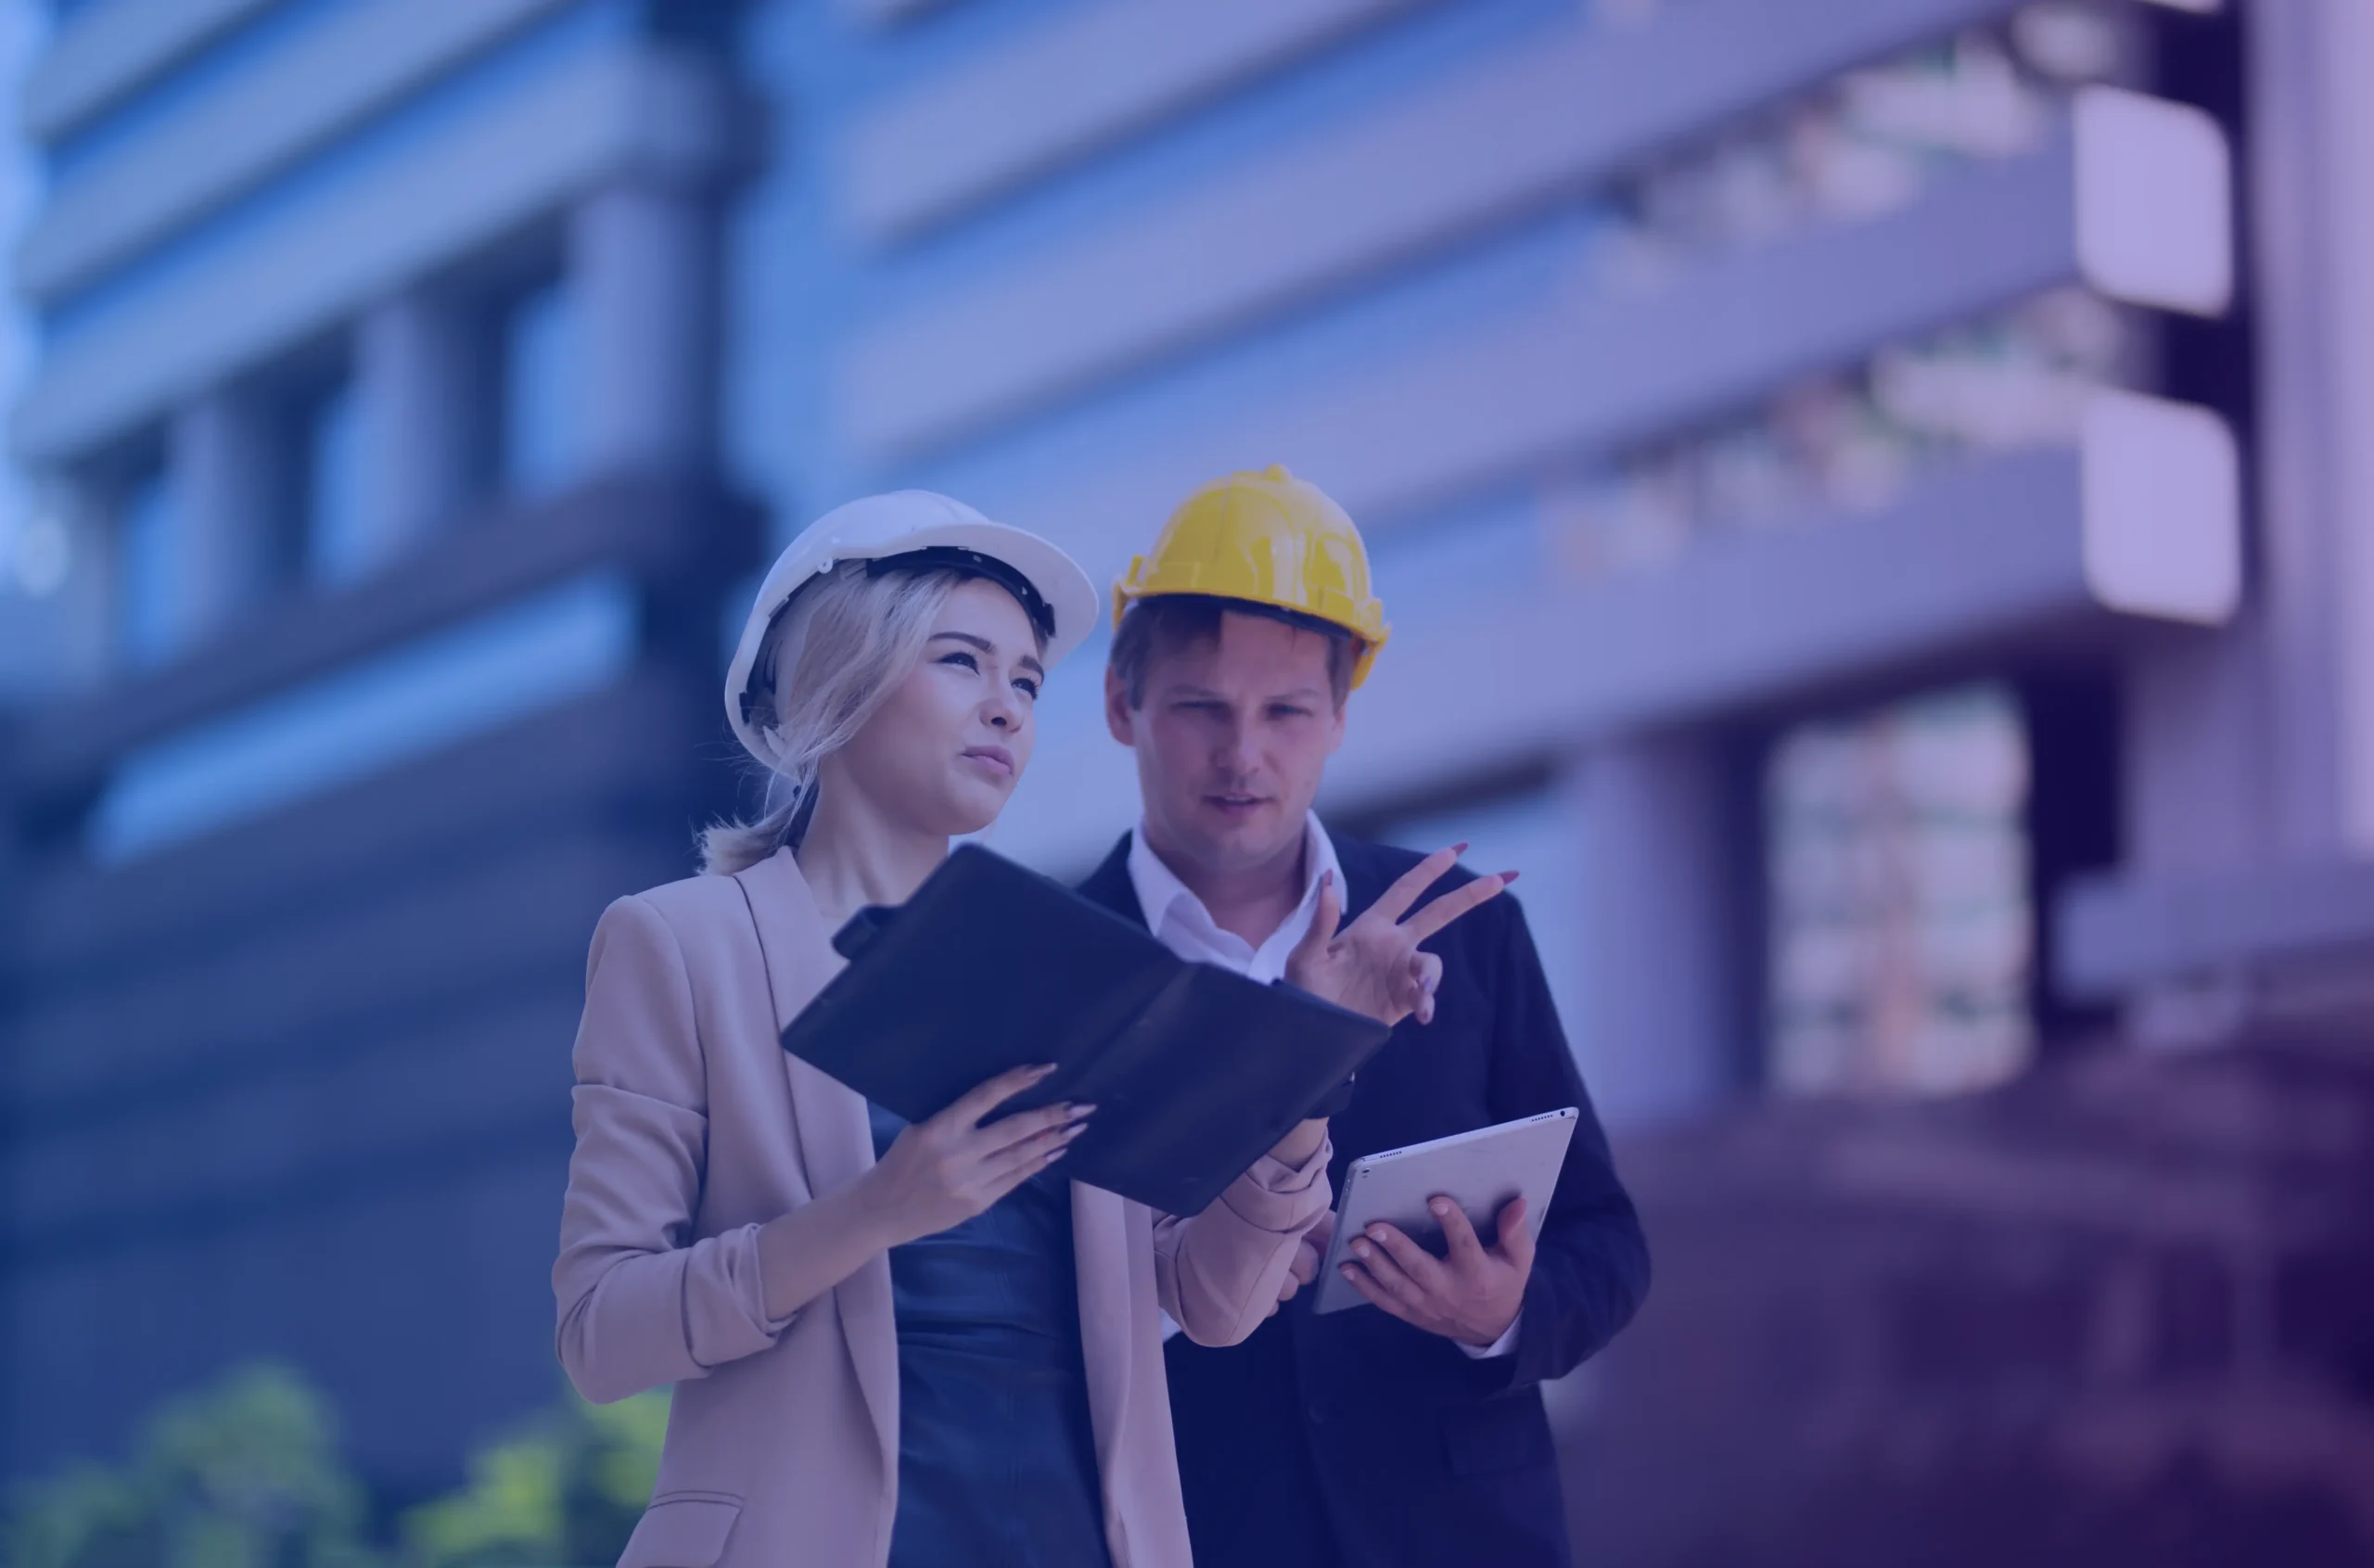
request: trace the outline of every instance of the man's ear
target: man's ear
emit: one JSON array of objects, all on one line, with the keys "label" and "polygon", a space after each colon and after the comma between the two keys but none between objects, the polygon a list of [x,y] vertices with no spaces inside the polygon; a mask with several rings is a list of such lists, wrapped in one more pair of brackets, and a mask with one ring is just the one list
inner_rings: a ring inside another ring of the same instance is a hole
[{"label": "man's ear", "polygon": [[1134,715],[1129,701],[1129,694],[1119,673],[1108,665],[1104,671],[1104,709],[1109,732],[1114,739],[1124,746],[1134,746]]}]

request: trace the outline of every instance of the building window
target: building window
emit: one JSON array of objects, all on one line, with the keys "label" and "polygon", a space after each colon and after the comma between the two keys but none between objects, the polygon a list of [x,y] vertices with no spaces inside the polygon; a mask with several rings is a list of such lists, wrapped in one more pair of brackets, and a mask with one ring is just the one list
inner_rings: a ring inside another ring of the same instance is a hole
[{"label": "building window", "polygon": [[502,491],[514,497],[531,498],[551,493],[575,478],[579,465],[581,403],[578,395],[579,317],[566,280],[552,280],[517,295],[500,317],[501,433],[498,473]]},{"label": "building window", "polygon": [[1922,697],[1844,722],[1807,724],[1785,735],[1773,753],[1766,783],[1769,887],[1769,1074],[1781,1092],[1884,1091],[1946,1092],[1986,1087],[2013,1076],[2032,1059],[2036,1042],[2029,1007],[2034,925],[2023,816],[2029,783],[2028,752],[2017,700],[2002,686],[1984,685]]},{"label": "building window", "polygon": [[177,649],[181,637],[179,608],[189,564],[167,468],[160,462],[147,468],[123,490],[118,512],[118,569],[117,655],[134,669],[151,669],[168,660]]}]

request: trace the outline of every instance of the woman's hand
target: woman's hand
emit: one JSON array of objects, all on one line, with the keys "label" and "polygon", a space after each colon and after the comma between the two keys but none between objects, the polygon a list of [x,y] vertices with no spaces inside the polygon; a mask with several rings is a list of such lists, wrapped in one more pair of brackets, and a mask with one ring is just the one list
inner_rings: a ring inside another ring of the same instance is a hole
[{"label": "woman's hand", "polygon": [[1418,950],[1420,944],[1499,893],[1517,877],[1515,871],[1474,879],[1403,918],[1423,893],[1452,868],[1465,844],[1434,852],[1400,877],[1354,924],[1339,932],[1340,904],[1332,872],[1323,880],[1311,928],[1288,957],[1287,981],[1338,1005],[1392,1026],[1415,1013],[1421,1024],[1431,1022],[1442,965],[1438,956]]},{"label": "woman's hand", "polygon": [[1092,1107],[1062,1103],[982,1124],[1000,1105],[1045,1078],[1053,1066],[1017,1068],[985,1082],[935,1117],[905,1128],[865,1179],[866,1203],[889,1246],[952,1228],[984,1211],[1060,1157],[1083,1129]]}]

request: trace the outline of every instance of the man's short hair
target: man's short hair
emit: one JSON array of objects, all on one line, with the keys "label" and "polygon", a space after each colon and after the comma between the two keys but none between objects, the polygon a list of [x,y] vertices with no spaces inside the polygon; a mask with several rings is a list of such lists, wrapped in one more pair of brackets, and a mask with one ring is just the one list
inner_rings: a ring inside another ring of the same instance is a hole
[{"label": "man's short hair", "polygon": [[1108,661],[1124,688],[1130,709],[1142,706],[1146,670],[1156,657],[1199,643],[1218,641],[1223,614],[1233,613],[1270,619],[1326,638],[1329,680],[1334,706],[1340,710],[1347,699],[1362,645],[1360,639],[1341,626],[1295,610],[1243,600],[1204,594],[1163,594],[1134,601],[1125,614],[1112,642]]}]

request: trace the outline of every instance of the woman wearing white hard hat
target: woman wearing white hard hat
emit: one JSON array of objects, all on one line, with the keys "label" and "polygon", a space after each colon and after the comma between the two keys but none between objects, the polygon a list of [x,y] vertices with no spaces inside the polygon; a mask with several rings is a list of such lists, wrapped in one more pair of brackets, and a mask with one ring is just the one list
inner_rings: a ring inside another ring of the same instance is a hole
[{"label": "woman wearing white hard hat", "polygon": [[655,1494],[620,1566],[965,1564],[1189,1568],[1161,1346],[1162,1313],[1206,1344],[1240,1341],[1289,1293],[1298,1241],[1329,1206],[1324,1124],[1307,1123],[1197,1217],[1173,1218],[1062,1179],[1058,1161],[1090,1108],[1059,1106],[980,1124],[1035,1074],[996,1078],[934,1120],[909,1127],[780,1049],[778,1036],[837,967],[828,934],[861,905],[901,903],[946,855],[950,840],[992,822],[1029,761],[1040,684],[1097,619],[1101,600],[1082,570],[1056,547],[941,496],[910,491],[849,504],[803,531],[768,573],[733,662],[724,698],[732,730],[771,773],[771,806],[759,821],[710,830],[703,875],[618,900],[595,930],[576,1060],[576,1139],[555,1278],[560,1357],[578,1389],[597,1402],[673,1383],[671,1418]]}]

